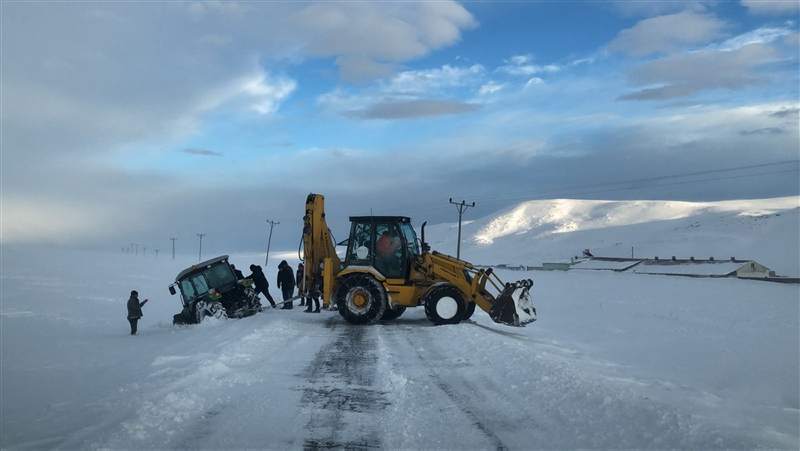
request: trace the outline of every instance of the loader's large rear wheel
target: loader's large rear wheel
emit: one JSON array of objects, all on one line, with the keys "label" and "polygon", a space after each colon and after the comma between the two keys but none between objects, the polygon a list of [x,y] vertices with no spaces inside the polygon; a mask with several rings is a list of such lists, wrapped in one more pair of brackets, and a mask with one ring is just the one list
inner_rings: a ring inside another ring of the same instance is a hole
[{"label": "loader's large rear wheel", "polygon": [[437,325],[452,324],[458,324],[464,317],[466,308],[466,304],[460,292],[453,285],[442,285],[431,289],[425,299],[425,312],[428,319]]},{"label": "loader's large rear wheel", "polygon": [[369,324],[377,322],[383,315],[386,309],[387,300],[383,285],[371,275],[365,274],[356,274],[345,277],[339,285],[336,295],[336,302],[339,313],[346,320],[352,324]]}]

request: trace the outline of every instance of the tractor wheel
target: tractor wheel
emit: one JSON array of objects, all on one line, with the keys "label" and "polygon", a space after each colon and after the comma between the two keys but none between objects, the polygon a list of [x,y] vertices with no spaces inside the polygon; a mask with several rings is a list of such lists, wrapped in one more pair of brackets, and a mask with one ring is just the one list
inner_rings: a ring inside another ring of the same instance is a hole
[{"label": "tractor wheel", "polygon": [[476,303],[474,302],[469,302],[467,305],[462,321],[470,319],[473,314],[474,314],[476,307]]},{"label": "tractor wheel", "polygon": [[336,294],[336,302],[339,313],[346,320],[352,324],[369,324],[377,322],[383,315],[386,309],[387,300],[383,285],[371,275],[365,274],[356,274],[344,278],[339,284]]},{"label": "tractor wheel", "polygon": [[401,306],[397,306],[393,309],[387,306],[380,320],[383,321],[388,321],[396,319],[400,317],[405,311],[407,307]]},{"label": "tractor wheel", "polygon": [[227,311],[221,302],[214,302],[211,306],[209,311],[210,315],[218,319],[227,319],[228,317]]},{"label": "tractor wheel", "polygon": [[195,311],[196,315],[195,319],[197,324],[201,323],[205,317],[212,316],[221,319],[227,319],[228,317],[227,313],[221,302],[207,302],[199,301],[195,306]]},{"label": "tractor wheel", "polygon": [[467,306],[461,294],[454,286],[445,284],[434,288],[430,290],[425,299],[425,311],[427,318],[436,325],[453,324],[459,323],[464,317]]}]

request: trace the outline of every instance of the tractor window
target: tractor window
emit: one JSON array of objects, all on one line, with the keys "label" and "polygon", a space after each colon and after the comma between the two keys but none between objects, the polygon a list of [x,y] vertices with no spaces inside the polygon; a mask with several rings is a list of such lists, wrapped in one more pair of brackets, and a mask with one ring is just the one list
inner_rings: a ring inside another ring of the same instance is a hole
[{"label": "tractor window", "polygon": [[218,288],[224,285],[237,282],[231,268],[226,264],[218,264],[209,268],[205,271],[208,281],[212,287]]},{"label": "tractor window", "polygon": [[189,301],[193,299],[197,296],[197,292],[195,291],[194,287],[189,279],[185,279],[180,282],[181,286],[181,291],[186,301]]},{"label": "tractor window", "polygon": [[192,281],[198,293],[205,293],[210,289],[204,275],[203,273],[192,276]]}]

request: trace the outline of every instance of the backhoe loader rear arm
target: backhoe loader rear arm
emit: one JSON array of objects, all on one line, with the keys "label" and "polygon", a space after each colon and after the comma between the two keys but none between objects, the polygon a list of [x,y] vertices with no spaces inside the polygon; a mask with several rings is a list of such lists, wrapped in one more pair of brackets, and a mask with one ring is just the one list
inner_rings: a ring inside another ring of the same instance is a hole
[{"label": "backhoe loader rear arm", "polygon": [[[305,268],[302,288],[307,296],[319,296],[324,294],[323,299],[324,307],[328,307],[334,279],[339,270],[341,262],[335,251],[335,244],[325,219],[324,204],[324,196],[317,194],[310,194],[307,198],[304,217],[303,242],[304,253],[302,259],[305,263]],[[329,274],[324,278],[323,270]]]}]

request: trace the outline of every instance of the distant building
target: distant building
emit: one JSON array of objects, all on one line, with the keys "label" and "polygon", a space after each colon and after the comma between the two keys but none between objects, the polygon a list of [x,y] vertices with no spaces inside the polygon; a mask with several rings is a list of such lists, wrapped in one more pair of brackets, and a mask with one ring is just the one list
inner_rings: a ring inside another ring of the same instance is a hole
[{"label": "distant building", "polygon": [[717,260],[713,258],[700,260],[692,258],[688,259],[661,259],[657,257],[653,259],[647,259],[632,269],[631,272],[642,274],[675,275],[698,277],[724,277],[757,278],[775,277],[775,273],[765,266],[751,260],[738,260],[733,257],[729,260]]},{"label": "distant building", "polygon": [[616,258],[600,257],[593,257],[593,258],[582,260],[571,266],[575,269],[592,270],[609,270],[618,272],[625,271],[637,265],[645,260],[642,259]]},{"label": "distant building", "polygon": [[774,278],[776,273],[763,265],[751,260],[738,260],[734,258],[727,260],[717,260],[713,258],[705,259],[678,259],[674,256],[670,259],[643,259],[594,257],[589,259],[582,260],[570,266],[570,269],[595,270],[608,270],[618,272],[630,272],[640,274],[665,275],[675,275],[695,277],[727,277],[750,278]]}]

